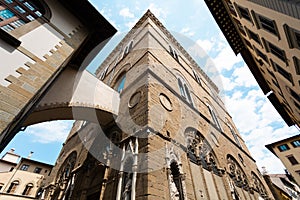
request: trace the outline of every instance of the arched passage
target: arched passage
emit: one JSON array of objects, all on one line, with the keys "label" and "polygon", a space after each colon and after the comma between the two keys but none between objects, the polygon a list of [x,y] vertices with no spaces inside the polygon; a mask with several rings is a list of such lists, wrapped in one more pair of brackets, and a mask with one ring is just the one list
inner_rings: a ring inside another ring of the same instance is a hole
[{"label": "arched passage", "polygon": [[46,121],[57,120],[67,120],[71,119],[92,121],[101,125],[111,122],[118,113],[119,105],[119,93],[106,85],[90,73],[86,71],[79,72],[71,68],[67,68],[61,75],[45,96],[39,103],[23,124],[23,126],[26,126]]}]

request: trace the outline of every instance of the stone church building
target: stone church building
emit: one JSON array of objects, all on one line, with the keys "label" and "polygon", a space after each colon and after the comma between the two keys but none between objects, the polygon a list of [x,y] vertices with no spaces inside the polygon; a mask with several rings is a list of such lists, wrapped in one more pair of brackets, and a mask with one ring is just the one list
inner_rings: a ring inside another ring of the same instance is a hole
[{"label": "stone church building", "polygon": [[[102,96],[107,101],[119,103],[119,110],[117,115],[112,115],[108,113],[106,118],[101,117],[98,124],[85,121],[76,121],[65,142],[54,167],[52,171],[52,181],[44,188],[43,199],[56,199],[121,200],[163,200],[206,199],[215,200],[243,200],[274,199],[256,165],[224,104],[220,98],[218,88],[155,16],[148,10],[100,66],[96,72],[96,76],[110,87],[119,92],[119,97],[113,98],[107,98],[104,90]],[[95,113],[95,118],[100,117]]]}]

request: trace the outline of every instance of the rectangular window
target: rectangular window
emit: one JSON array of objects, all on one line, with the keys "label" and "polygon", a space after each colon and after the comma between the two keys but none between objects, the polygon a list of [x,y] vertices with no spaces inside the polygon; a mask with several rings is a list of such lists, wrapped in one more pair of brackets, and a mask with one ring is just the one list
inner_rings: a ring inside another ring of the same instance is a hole
[{"label": "rectangular window", "polygon": [[0,10],[0,17],[5,20],[5,19],[9,19],[15,16],[15,14],[11,11],[7,9],[3,9],[5,10]]},{"label": "rectangular window", "polygon": [[277,147],[278,148],[280,152],[286,151],[290,149],[288,145],[286,144],[284,144]]},{"label": "rectangular window", "polygon": [[300,75],[300,59],[298,59],[298,58],[294,56],[293,58],[294,62],[294,64],[297,75]]},{"label": "rectangular window", "polygon": [[18,12],[22,14],[26,13],[26,12],[22,7],[18,6],[14,6],[14,9],[18,11]]},{"label": "rectangular window", "polygon": [[278,36],[277,27],[275,21],[267,18],[263,16],[259,15],[258,16],[260,27],[261,28],[277,36]]},{"label": "rectangular window", "polygon": [[300,111],[300,106],[295,100],[294,103],[298,110]]},{"label": "rectangular window", "polygon": [[272,78],[272,83],[278,87],[279,89],[280,87],[277,81],[273,79]]},{"label": "rectangular window", "polygon": [[299,103],[300,101],[300,95],[296,93],[296,92],[291,89],[289,89],[290,91],[290,93],[294,99],[295,98]]},{"label": "rectangular window", "polygon": [[238,10],[240,14],[241,18],[244,18],[251,22],[252,22],[252,20],[248,9],[240,6],[237,6]]},{"label": "rectangular window", "polygon": [[299,164],[295,157],[293,155],[289,155],[288,157],[287,155],[287,158],[290,162],[293,166],[294,165]]},{"label": "rectangular window", "polygon": [[245,30],[243,26],[238,20],[234,18],[234,21],[238,27],[240,32],[245,36],[246,36]]},{"label": "rectangular window", "polygon": [[253,49],[253,48],[250,42],[246,39],[244,40],[246,44],[249,48]]},{"label": "rectangular window", "polygon": [[296,140],[290,143],[294,146],[292,147],[300,147],[300,140]]},{"label": "rectangular window", "polygon": [[34,170],[34,173],[38,173],[39,174],[41,172],[42,168],[38,167],[37,166]]},{"label": "rectangular window", "polygon": [[263,53],[258,49],[254,47],[256,52],[258,56],[262,58],[266,63],[269,63],[269,61],[266,55]]},{"label": "rectangular window", "polygon": [[234,16],[237,16],[235,9],[233,5],[230,1],[226,1],[230,11]]},{"label": "rectangular window", "polygon": [[35,11],[35,14],[39,17],[43,16],[41,15],[43,14],[38,11]]},{"label": "rectangular window", "polygon": [[266,40],[266,44],[267,46],[269,51],[274,55],[283,61],[286,62],[286,56],[284,50],[283,50],[271,43],[267,41]]},{"label": "rectangular window", "polygon": [[288,40],[290,49],[291,48],[296,48],[300,49],[300,31],[290,27],[286,24],[283,25],[286,35],[286,36]]},{"label": "rectangular window", "polygon": [[28,15],[25,17],[31,21],[35,20],[35,19],[32,15]]},{"label": "rectangular window", "polygon": [[29,10],[34,11],[35,9],[30,3],[26,2],[23,3]]},{"label": "rectangular window", "polygon": [[13,3],[13,0],[5,0],[5,2],[9,4]]},{"label": "rectangular window", "polygon": [[256,42],[261,45],[261,42],[258,34],[255,33],[248,29],[247,30],[247,31],[249,35],[250,39],[252,39]]},{"label": "rectangular window", "polygon": [[29,165],[25,164],[23,164],[20,169],[20,170],[27,171],[29,167]]},{"label": "rectangular window", "polygon": [[8,24],[3,26],[2,25],[1,29],[7,32],[14,30],[14,28],[10,25]]},{"label": "rectangular window", "polygon": [[276,63],[272,61],[272,64],[275,70],[277,71],[285,78],[290,82],[293,84],[293,82],[292,75],[281,67]]},{"label": "rectangular window", "polygon": [[274,78],[276,78],[273,72],[271,71],[267,68],[268,73]]}]

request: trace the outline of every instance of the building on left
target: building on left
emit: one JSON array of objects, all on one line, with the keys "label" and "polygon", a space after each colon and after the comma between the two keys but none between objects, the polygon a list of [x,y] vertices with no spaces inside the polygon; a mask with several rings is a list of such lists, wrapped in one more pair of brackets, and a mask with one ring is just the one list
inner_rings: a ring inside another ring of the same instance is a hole
[{"label": "building on left", "polygon": [[[70,102],[72,93],[73,82],[77,73],[84,73],[84,69],[103,47],[109,39],[116,33],[116,29],[104,18],[88,0],[0,0],[0,58],[1,62],[0,83],[0,151],[4,148],[21,128],[25,127],[32,124],[57,119],[72,119],[72,112],[67,112],[66,109],[74,107],[77,101],[79,105],[92,105],[77,98],[75,103]],[[46,107],[39,106],[39,102],[49,93],[49,89],[54,86],[58,79],[68,72],[70,74],[61,77],[63,84],[60,85],[59,91],[53,91],[52,97],[57,99],[47,103]],[[67,96],[63,89],[71,92],[65,101],[60,98]],[[51,111],[47,113],[40,113],[45,110]],[[66,85],[70,85],[70,88],[66,89]],[[90,76],[90,81],[94,78]]]},{"label": "building on left", "polygon": [[42,194],[42,189],[44,185],[48,183],[49,176],[51,171],[53,167],[52,165],[30,159],[31,154],[26,158],[22,157],[14,152],[14,149],[9,150],[11,151],[5,153],[5,155],[1,158],[0,163],[0,200],[12,200],[16,199],[20,200],[27,199],[34,199],[41,198]]}]

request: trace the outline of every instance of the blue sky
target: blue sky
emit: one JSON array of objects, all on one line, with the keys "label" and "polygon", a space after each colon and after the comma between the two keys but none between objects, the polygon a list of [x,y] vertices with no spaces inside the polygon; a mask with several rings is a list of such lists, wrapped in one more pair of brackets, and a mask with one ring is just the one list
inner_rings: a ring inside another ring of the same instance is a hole
[{"label": "blue sky", "polygon": [[[202,69],[209,74],[212,74],[212,79],[216,81],[221,91],[224,102],[235,123],[236,126],[243,137],[252,155],[257,162],[258,168],[265,166],[270,173],[284,173],[284,167],[278,159],[263,146],[273,142],[299,133],[295,127],[288,127],[283,121],[279,115],[263,94],[252,75],[240,56],[235,56],[215,22],[204,2],[200,0],[191,0],[187,1],[177,0],[153,1],[147,0],[143,1],[121,0],[90,0],[103,16],[114,25],[118,32],[113,40],[91,64],[88,68],[92,73],[98,67],[103,59],[110,51],[116,43],[138,20],[149,8],[154,14],[164,25],[168,30],[176,35],[184,36],[193,42],[193,45],[187,44],[179,37],[179,41],[199,64]],[[15,148],[20,155],[26,157],[30,151],[34,151],[32,159],[54,164],[61,147],[72,125],[72,121],[56,121],[39,124],[29,127],[24,132],[20,132],[2,153],[5,152],[11,148]],[[203,51],[203,50],[209,55],[207,56]]]}]

